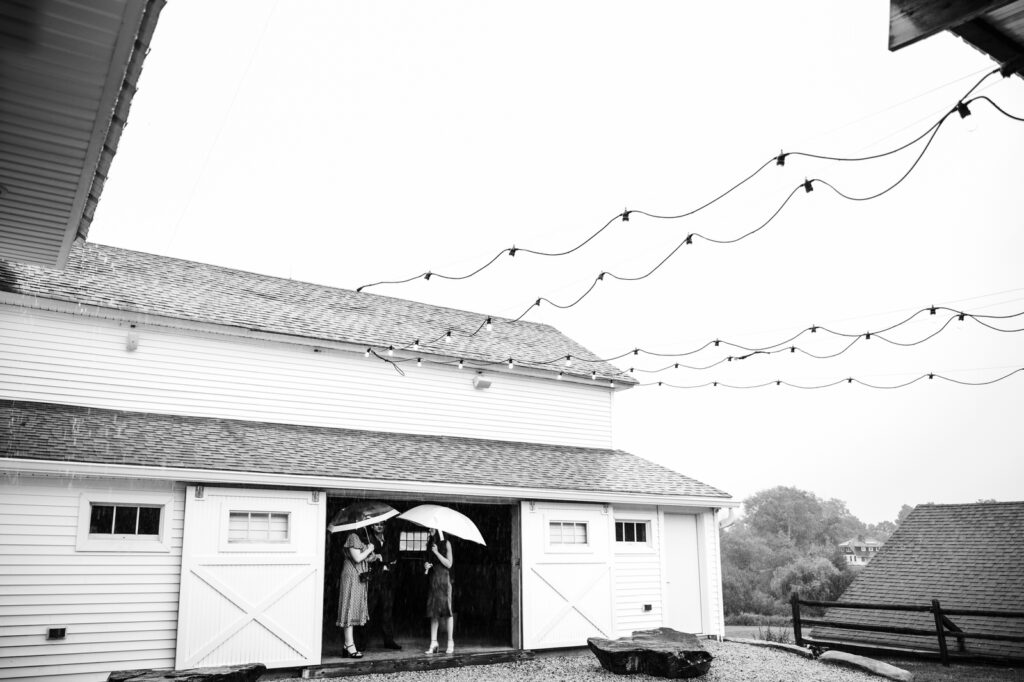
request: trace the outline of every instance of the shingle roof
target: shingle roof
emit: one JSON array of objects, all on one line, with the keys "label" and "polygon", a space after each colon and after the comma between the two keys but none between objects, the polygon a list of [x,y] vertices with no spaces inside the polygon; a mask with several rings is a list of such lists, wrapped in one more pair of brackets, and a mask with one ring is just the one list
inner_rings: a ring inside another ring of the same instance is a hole
[{"label": "shingle roof", "polygon": [[[919,505],[909,515],[843,594],[839,601],[874,603],[931,605],[931,599],[938,599],[943,608],[1013,611],[1024,612],[1024,502]],[[931,613],[908,613],[839,609],[829,609],[827,616],[831,620],[931,629],[936,627]],[[857,641],[872,641],[900,647],[938,651],[937,638],[872,633],[820,628],[815,628],[814,636]],[[950,619],[966,632],[1024,636],[1024,619],[1010,619],[955,616]],[[966,639],[966,653],[1024,657],[1024,644]],[[957,652],[956,639],[948,639],[951,654]]]},{"label": "shingle roof", "polygon": [[[64,271],[0,260],[0,291],[105,308],[326,341],[345,342],[381,348],[411,344],[414,339],[434,339],[453,329],[453,342],[423,346],[423,352],[490,363],[502,363],[512,356],[518,364],[590,377],[592,371],[630,385],[636,381],[608,363],[577,360],[594,354],[549,325],[523,321],[513,323],[495,316],[493,330],[466,339],[458,331],[468,334],[479,328],[486,315],[373,294],[364,293],[95,244],[80,242],[73,247]],[[540,365],[572,354],[574,362],[568,369],[562,362]]]},{"label": "shingle roof", "polygon": [[550,489],[555,490],[730,498],[725,492],[623,451],[466,438],[415,435],[129,412],[22,401],[4,401],[0,403],[0,458],[9,458],[292,475]]}]

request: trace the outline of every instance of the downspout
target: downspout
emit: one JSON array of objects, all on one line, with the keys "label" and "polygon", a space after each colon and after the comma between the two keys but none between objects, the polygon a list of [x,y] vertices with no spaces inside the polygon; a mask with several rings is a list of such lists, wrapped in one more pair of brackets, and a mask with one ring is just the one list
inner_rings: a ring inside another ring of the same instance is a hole
[{"label": "downspout", "polygon": [[735,523],[737,519],[735,517],[735,507],[729,507],[727,517],[718,521],[719,530],[723,530],[729,527]]}]

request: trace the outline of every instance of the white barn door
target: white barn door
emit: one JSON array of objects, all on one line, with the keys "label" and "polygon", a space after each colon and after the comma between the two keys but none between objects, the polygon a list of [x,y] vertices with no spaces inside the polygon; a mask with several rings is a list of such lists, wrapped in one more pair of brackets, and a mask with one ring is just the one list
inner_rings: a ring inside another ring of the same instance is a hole
[{"label": "white barn door", "polygon": [[664,518],[665,603],[665,626],[684,632],[696,634],[703,632],[703,611],[698,526],[699,517],[695,515],[665,513]]},{"label": "white barn door", "polygon": [[320,664],[326,503],[322,492],[188,487],[183,536],[181,580],[175,665],[178,669],[259,662],[270,668]]},{"label": "white barn door", "polygon": [[610,536],[612,527],[610,510],[602,505],[594,505],[524,502],[522,506],[522,598],[523,648],[534,649],[585,645],[587,638],[593,636],[611,638],[613,632]]}]

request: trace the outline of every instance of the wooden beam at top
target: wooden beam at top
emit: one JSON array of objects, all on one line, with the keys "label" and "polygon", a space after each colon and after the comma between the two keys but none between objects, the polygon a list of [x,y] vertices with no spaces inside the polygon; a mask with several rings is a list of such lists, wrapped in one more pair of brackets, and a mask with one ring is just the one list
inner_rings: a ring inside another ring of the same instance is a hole
[{"label": "wooden beam at top", "polygon": [[1013,2],[1015,0],[890,0],[889,50],[894,51],[942,31],[956,27],[979,16]]}]

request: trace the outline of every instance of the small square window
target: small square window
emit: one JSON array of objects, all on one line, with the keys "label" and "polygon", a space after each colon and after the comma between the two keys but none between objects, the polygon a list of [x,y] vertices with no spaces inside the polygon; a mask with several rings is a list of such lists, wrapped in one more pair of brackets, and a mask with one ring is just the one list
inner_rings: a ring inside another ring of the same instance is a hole
[{"label": "small square window", "polygon": [[406,552],[421,552],[426,550],[428,539],[428,533],[425,531],[401,531],[399,539],[399,551]]},{"label": "small square window", "polygon": [[549,522],[549,543],[553,545],[584,545],[588,544],[588,527],[586,522],[559,522]]},{"label": "small square window", "polygon": [[289,513],[272,512],[231,511],[229,515],[229,524],[228,543],[286,543],[289,539]]},{"label": "small square window", "polygon": [[616,542],[627,543],[646,544],[648,536],[648,523],[644,521],[615,521],[615,538]]}]

